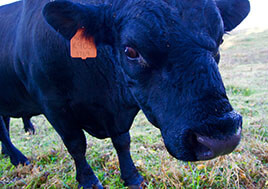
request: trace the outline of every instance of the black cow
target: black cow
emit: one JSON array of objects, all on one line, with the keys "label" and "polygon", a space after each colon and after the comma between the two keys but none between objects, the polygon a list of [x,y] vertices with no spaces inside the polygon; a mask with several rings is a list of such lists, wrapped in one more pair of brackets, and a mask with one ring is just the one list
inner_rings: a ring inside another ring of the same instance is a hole
[{"label": "black cow", "polygon": [[[143,179],[139,174],[131,158],[129,150],[130,141],[129,130],[136,114],[141,109],[152,124],[160,129],[167,150],[177,159],[187,161],[207,160],[232,152],[240,141],[242,118],[230,105],[216,62],[218,49],[224,33],[234,29],[249,13],[249,0],[99,0],[74,0],[74,2],[41,0],[23,0],[0,8],[0,40],[0,115],[14,117],[31,116],[43,113],[59,134],[75,162],[79,185],[88,188],[95,186],[103,188],[85,159],[86,146],[85,131],[100,139],[110,137],[118,154],[122,178],[127,186],[139,186]],[[82,27],[85,40],[93,37],[98,53],[96,58],[81,59],[70,57],[70,40]],[[11,160],[14,164],[27,162],[27,158],[17,151],[8,138],[2,120],[0,138],[13,155]]]}]

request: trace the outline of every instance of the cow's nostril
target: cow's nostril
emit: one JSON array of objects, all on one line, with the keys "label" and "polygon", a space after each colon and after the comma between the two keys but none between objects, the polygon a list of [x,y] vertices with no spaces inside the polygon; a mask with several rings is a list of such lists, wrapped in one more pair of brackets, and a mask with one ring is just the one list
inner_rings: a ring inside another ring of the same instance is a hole
[{"label": "cow's nostril", "polygon": [[192,134],[190,138],[189,139],[190,145],[193,149],[196,156],[197,160],[206,160],[211,159],[215,157],[213,151],[207,146],[203,144],[198,140],[200,140],[199,137],[201,135],[196,134]]},{"label": "cow's nostril", "polygon": [[241,136],[241,127],[239,127],[239,128],[235,134],[225,139],[222,139],[222,140],[210,138],[206,136],[202,136],[198,134],[195,135],[197,136],[196,139],[197,143],[196,144],[195,152],[198,160],[208,160],[214,158],[218,156],[227,154],[232,152],[236,147],[239,144]]},{"label": "cow's nostril", "polygon": [[197,159],[200,160],[207,160],[211,159],[215,157],[214,152],[206,146],[201,143],[198,142],[198,144],[195,152],[196,154]]}]

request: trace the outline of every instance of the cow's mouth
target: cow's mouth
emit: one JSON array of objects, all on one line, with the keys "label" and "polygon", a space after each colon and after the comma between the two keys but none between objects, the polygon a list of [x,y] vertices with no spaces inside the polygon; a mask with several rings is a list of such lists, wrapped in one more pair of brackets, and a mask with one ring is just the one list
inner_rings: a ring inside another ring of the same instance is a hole
[{"label": "cow's mouth", "polygon": [[189,139],[190,144],[193,148],[197,160],[209,160],[221,155],[223,155],[231,153],[236,147],[239,143],[241,138],[241,127],[239,127],[236,133],[233,135],[220,140],[201,135],[197,133],[192,134],[192,135]]}]

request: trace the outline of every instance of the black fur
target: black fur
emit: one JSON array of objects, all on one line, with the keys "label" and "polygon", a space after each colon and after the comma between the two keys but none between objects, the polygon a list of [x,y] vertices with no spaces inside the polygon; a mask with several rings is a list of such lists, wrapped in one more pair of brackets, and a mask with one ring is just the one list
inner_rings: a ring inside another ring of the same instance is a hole
[{"label": "black fur", "polygon": [[[0,17],[4,15],[5,19],[0,19],[0,58],[0,115],[16,117],[29,116],[43,113],[62,138],[76,165],[77,171],[77,179],[81,186],[90,188],[94,185],[101,187],[98,180],[85,160],[86,142],[83,130],[98,138],[111,137],[118,153],[122,173],[122,177],[127,185],[139,185],[142,181],[131,159],[129,152],[130,139],[128,133],[134,118],[138,111],[142,109],[149,121],[160,129],[168,151],[175,157],[181,160],[190,161],[198,160],[195,152],[196,144],[192,137],[197,133],[201,135],[221,140],[233,135],[241,125],[242,117],[234,112],[229,103],[218,68],[216,55],[224,32],[234,28],[245,18],[249,10],[249,6],[226,6],[227,1],[199,0],[112,0],[98,1],[82,0],[49,2],[48,0],[24,0],[19,2],[0,8]],[[98,50],[97,58],[84,60],[70,58],[70,50],[69,41],[80,26],[85,28],[85,37],[93,36]],[[130,59],[124,54],[125,47],[131,47],[139,53],[139,59]],[[229,0],[230,4],[236,4],[237,0]]]}]

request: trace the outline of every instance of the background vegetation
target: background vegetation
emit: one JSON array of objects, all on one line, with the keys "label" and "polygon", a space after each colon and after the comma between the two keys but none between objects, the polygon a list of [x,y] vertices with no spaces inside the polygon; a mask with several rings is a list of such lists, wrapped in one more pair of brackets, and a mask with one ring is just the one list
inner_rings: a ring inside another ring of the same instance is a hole
[{"label": "background vegetation", "polygon": [[[268,31],[256,32],[242,31],[226,37],[225,42],[221,50],[221,58],[220,69],[231,103],[243,116],[243,138],[239,146],[232,154],[209,161],[204,162],[190,163],[178,161],[171,157],[165,149],[160,132],[149,123],[141,112],[136,118],[131,129],[132,141],[131,147],[132,155],[137,167],[146,180],[148,188],[268,188]],[[32,161],[31,166],[21,167],[15,167],[11,164],[9,159],[0,155],[0,188],[77,188],[74,165],[61,140],[54,130],[43,117],[39,116],[31,119],[36,126],[36,135],[32,136],[23,132],[21,119],[13,119],[11,125],[12,142]],[[116,153],[109,139],[99,140],[87,135],[88,146],[87,159],[98,177],[106,188],[123,188]]]}]

